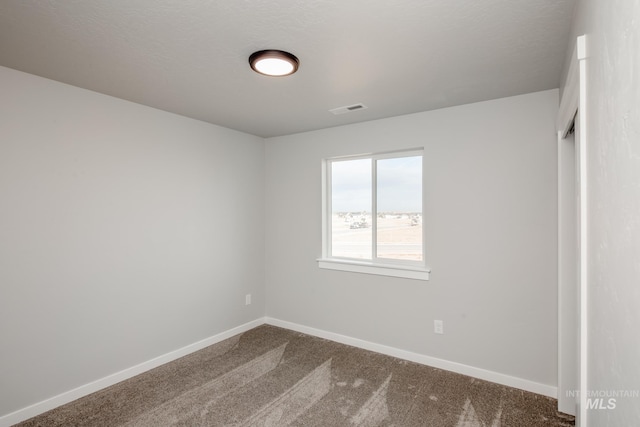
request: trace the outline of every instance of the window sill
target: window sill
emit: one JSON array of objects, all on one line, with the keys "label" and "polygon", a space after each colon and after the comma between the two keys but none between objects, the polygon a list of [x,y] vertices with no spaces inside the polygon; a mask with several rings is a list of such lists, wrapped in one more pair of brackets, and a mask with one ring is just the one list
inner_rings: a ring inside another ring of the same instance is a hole
[{"label": "window sill", "polygon": [[357,261],[329,259],[322,258],[317,260],[319,268],[360,273],[378,275],[395,277],[426,281],[429,280],[430,270],[426,268],[398,265],[387,265],[375,264],[365,261],[361,262]]}]

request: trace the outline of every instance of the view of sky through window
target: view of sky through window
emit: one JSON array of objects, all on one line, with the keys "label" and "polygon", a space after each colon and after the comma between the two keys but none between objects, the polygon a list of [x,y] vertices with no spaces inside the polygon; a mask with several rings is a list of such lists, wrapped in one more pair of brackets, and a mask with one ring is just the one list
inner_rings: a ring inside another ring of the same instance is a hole
[{"label": "view of sky through window", "polygon": [[372,204],[372,159],[361,159],[332,162],[332,170],[331,174],[332,180],[332,210],[334,213],[343,212],[370,212]]},{"label": "view of sky through window", "polygon": [[413,157],[403,157],[377,160],[377,213],[394,212],[421,213],[422,209],[422,156],[415,156]]}]

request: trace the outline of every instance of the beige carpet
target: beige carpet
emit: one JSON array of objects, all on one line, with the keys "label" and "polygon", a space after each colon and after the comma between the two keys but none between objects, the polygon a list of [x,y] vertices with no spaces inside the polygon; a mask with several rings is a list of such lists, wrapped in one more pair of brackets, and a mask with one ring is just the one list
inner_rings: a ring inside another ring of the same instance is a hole
[{"label": "beige carpet", "polygon": [[26,421],[19,426],[249,426],[452,426],[456,427],[541,426],[573,426],[573,419],[556,413],[557,400],[344,345],[271,326],[264,325]]}]

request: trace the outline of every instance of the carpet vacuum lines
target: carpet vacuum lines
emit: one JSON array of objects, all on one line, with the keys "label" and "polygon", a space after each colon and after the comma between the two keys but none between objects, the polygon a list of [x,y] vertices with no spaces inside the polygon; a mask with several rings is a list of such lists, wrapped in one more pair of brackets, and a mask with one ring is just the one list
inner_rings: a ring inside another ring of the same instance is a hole
[{"label": "carpet vacuum lines", "polygon": [[501,427],[501,423],[500,421],[502,413],[502,401],[498,410],[492,423],[489,425],[481,421],[475,410],[475,409],[470,399],[467,399],[461,413],[456,427]]},{"label": "carpet vacuum lines", "polygon": [[194,422],[198,425],[206,419],[210,408],[219,400],[227,395],[274,370],[280,363],[288,342],[278,347],[244,364],[221,376],[184,393],[170,400],[150,411],[123,425],[123,427],[153,427],[165,425],[188,424]]},{"label": "carpet vacuum lines", "polygon": [[256,412],[253,416],[241,423],[233,426],[235,427],[283,427],[287,426],[314,405],[328,393],[331,387],[331,358],[304,377],[277,398]]},{"label": "carpet vacuum lines", "polygon": [[573,418],[557,413],[557,400],[545,396],[432,367],[270,325],[262,325],[223,341],[25,421],[19,427],[205,427],[427,427],[573,427]]},{"label": "carpet vacuum lines", "polygon": [[392,375],[389,375],[383,384],[378,388],[361,408],[356,415],[353,416],[350,421],[352,425],[359,427],[377,426],[381,424],[385,419],[389,418],[389,411],[387,401],[387,394]]}]

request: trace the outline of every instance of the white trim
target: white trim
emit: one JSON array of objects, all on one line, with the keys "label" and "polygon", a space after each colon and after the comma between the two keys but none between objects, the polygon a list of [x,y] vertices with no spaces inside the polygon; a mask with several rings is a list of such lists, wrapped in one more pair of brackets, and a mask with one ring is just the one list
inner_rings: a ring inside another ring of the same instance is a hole
[{"label": "white trim", "polygon": [[423,268],[400,265],[385,265],[369,262],[361,262],[349,260],[331,259],[317,259],[319,268],[326,269],[359,273],[387,276],[427,281],[429,280],[430,270]]},{"label": "white trim", "polygon": [[575,48],[570,65],[565,86],[563,90],[562,96],[556,122],[556,126],[561,139],[565,138],[574,120],[575,115],[578,108],[579,99],[579,92],[578,79],[579,81],[577,58],[576,50]]},{"label": "white trim", "polygon": [[322,232],[322,256],[327,257],[331,252],[331,238],[328,237],[331,233],[331,226],[330,221],[332,221],[331,208],[331,200],[327,196],[328,188],[330,188],[331,182],[331,170],[329,166],[329,162],[324,158],[322,161],[321,181],[322,191],[322,222],[321,226]]},{"label": "white trim", "polygon": [[589,387],[588,382],[588,263],[588,204],[587,143],[588,139],[587,132],[587,91],[586,70],[587,46],[586,35],[577,37],[577,57],[579,64],[579,94],[578,121],[581,127],[578,131],[579,159],[580,177],[579,175],[580,211],[580,284],[580,366],[579,376],[580,386],[580,397],[579,414],[577,419],[579,427],[588,427],[588,409],[587,404]]},{"label": "white trim", "polygon": [[[579,83],[577,47],[574,47],[565,86],[563,91],[557,118],[558,192],[558,274],[557,278],[558,298],[558,410],[564,413],[576,416],[577,399],[566,392],[579,389],[579,378],[575,376],[575,384],[572,380],[574,374],[565,370],[567,366],[576,370],[575,365],[579,352],[579,348],[572,345],[579,342],[579,325],[578,312],[571,313],[567,312],[567,307],[572,307],[571,302],[565,300],[564,295],[567,289],[575,286],[576,292],[573,296],[578,297],[578,283],[565,283],[565,269],[575,270],[576,280],[579,276],[578,269],[579,265],[578,254],[574,252],[575,260],[565,259],[565,247],[575,245],[577,250],[577,240],[570,242],[565,241],[566,212],[564,203],[575,205],[576,188],[569,194],[564,192],[565,180],[570,180],[577,187],[576,173],[575,169],[579,168],[576,157],[579,141],[575,140],[573,144],[573,153],[570,158],[565,158],[566,140],[569,136],[571,127],[576,125],[576,116],[579,105]],[[573,237],[577,239],[578,235],[575,229],[579,221],[578,217],[579,207],[575,206],[575,211],[570,225],[575,231]],[[570,322],[569,315],[575,323],[574,335],[565,336],[566,322]],[[568,166],[566,162],[570,163],[573,167],[567,173]],[[579,302],[575,301],[577,311]]]},{"label": "white trim", "polygon": [[351,337],[269,317],[265,317],[265,322],[269,324],[345,344],[429,366],[454,372],[511,387],[554,398],[557,398],[557,387],[552,386],[475,367],[408,351]]},{"label": "white trim", "polygon": [[125,380],[229,338],[264,324],[276,326],[368,350],[433,367],[450,371],[492,382],[555,398],[557,394],[557,388],[547,385],[475,367],[412,352],[302,325],[269,317],[262,317],[247,323],[134,366],[45,400],[0,417],[0,427],[8,427],[85,396]]},{"label": "white trim", "polygon": [[7,427],[28,419],[65,404],[125,380],[192,353],[259,326],[265,323],[265,318],[260,318],[239,326],[165,354],[121,371],[107,376],[58,395],[16,411],[0,417],[0,427]]},{"label": "white trim", "polygon": [[[559,142],[564,138],[574,121],[576,125],[576,134],[575,145],[578,156],[576,163],[579,173],[577,181],[580,203],[577,220],[579,224],[579,266],[578,270],[579,280],[579,300],[578,304],[579,316],[578,320],[579,338],[578,348],[579,356],[579,373],[578,377],[579,397],[576,413],[576,426],[587,427],[588,365],[588,293],[587,260],[588,250],[587,209],[587,139],[587,86],[586,75],[587,43],[586,35],[577,37],[557,118],[557,128]],[[567,403],[560,397],[558,406],[562,410]],[[559,337],[559,359],[562,355],[562,337]],[[559,368],[559,384],[562,384],[562,370]],[[563,286],[560,279],[559,286]],[[559,361],[559,367],[563,364]]]}]

